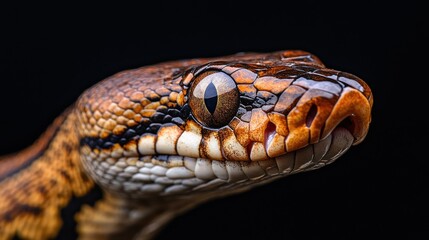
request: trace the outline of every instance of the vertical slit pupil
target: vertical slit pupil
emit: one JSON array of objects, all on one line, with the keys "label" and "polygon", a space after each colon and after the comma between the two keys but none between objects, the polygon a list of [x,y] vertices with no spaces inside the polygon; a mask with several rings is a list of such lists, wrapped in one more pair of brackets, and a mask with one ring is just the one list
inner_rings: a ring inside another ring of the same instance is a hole
[{"label": "vertical slit pupil", "polygon": [[204,94],[204,100],[206,107],[211,114],[213,115],[214,111],[215,111],[218,99],[217,98],[218,96],[216,88],[212,82],[207,86],[207,87]]}]

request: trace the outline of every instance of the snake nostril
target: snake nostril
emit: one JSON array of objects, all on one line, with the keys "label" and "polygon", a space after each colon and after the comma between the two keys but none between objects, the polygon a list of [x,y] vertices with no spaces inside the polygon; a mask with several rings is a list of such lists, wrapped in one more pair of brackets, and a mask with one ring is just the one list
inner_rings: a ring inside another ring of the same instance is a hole
[{"label": "snake nostril", "polygon": [[306,122],[306,126],[309,128],[311,125],[317,114],[317,107],[316,105],[312,105],[308,113],[307,112]]}]

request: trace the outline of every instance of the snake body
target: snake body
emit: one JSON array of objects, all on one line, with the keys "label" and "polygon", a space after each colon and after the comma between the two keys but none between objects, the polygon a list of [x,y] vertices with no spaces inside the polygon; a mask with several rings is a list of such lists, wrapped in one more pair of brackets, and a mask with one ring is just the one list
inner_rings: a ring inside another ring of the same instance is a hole
[{"label": "snake body", "polygon": [[[271,53],[243,53],[219,58],[183,60],[158,64],[118,73],[100,82],[83,93],[75,104],[58,117],[44,135],[31,146],[21,152],[0,158],[0,240],[17,238],[28,239],[53,239],[72,235],[80,239],[148,239],[154,237],[164,224],[175,216],[205,201],[240,192],[291,174],[317,169],[334,161],[352,145],[361,142],[366,136],[371,119],[372,93],[366,83],[354,75],[326,68],[320,60],[312,54],[301,51],[283,51]],[[66,210],[78,202],[71,214]],[[89,200],[88,195],[96,195],[96,200]]]}]

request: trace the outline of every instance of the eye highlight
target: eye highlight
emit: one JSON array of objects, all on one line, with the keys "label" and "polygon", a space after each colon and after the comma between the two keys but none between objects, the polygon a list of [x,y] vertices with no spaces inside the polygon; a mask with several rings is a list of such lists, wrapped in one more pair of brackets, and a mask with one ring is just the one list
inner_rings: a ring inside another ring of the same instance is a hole
[{"label": "eye highlight", "polygon": [[222,72],[209,71],[198,75],[191,87],[189,94],[189,103],[194,117],[206,127],[217,128],[227,125],[232,118],[236,115],[239,104],[239,93],[235,81],[228,75]]}]

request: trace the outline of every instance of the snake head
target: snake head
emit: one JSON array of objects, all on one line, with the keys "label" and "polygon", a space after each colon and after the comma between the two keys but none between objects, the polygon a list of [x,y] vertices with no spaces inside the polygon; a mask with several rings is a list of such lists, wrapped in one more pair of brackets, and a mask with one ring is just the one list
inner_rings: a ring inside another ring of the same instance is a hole
[{"label": "snake head", "polygon": [[360,143],[366,137],[371,119],[372,93],[367,84],[356,76],[327,68],[313,55],[299,51],[287,51],[268,54],[241,54],[218,59],[202,59],[166,63],[123,72],[109,78],[87,91],[78,102],[82,157],[85,168],[102,187],[108,191],[135,198],[207,196],[219,196],[237,192],[279,177],[319,168],[334,161],[348,150],[351,145]]},{"label": "snake head", "polygon": [[[220,65],[213,63],[200,68],[195,74],[188,73],[182,82],[184,89],[180,96],[187,96],[178,102],[185,108],[189,105],[191,113],[187,123],[185,133],[195,133],[190,139],[184,139],[178,142],[178,150],[180,154],[217,160],[242,161],[268,160],[300,149],[319,142],[327,138],[338,127],[345,128],[351,135],[351,143],[357,144],[363,140],[367,133],[370,121],[371,93],[367,85],[361,80],[353,75],[323,68],[319,65],[291,62],[282,65],[244,64]],[[187,143],[192,139],[198,139],[194,153]]]}]

